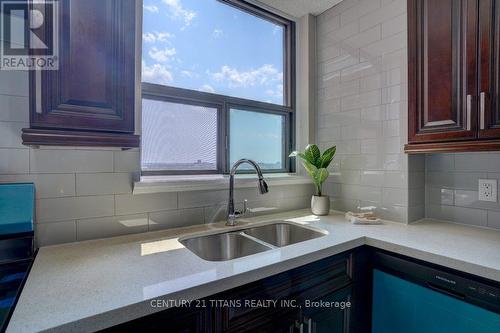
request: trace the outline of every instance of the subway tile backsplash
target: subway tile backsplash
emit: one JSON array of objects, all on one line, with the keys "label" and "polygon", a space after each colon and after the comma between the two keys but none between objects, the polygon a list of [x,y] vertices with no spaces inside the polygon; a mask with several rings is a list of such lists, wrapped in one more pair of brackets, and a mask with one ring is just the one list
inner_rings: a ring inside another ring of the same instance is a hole
[{"label": "subway tile backsplash", "polygon": [[363,0],[357,1],[347,0],[317,16],[317,134],[316,141],[323,149],[331,145],[337,145],[337,155],[330,170],[332,174],[324,191],[331,196],[332,206],[338,210],[375,210],[381,217],[402,222],[409,222],[425,217],[424,162],[423,156],[409,157],[403,153],[403,146],[406,141],[407,103],[406,0],[383,1]]},{"label": "subway tile backsplash", "polygon": [[500,202],[484,202],[478,200],[478,179],[497,179],[500,183],[500,152],[486,152],[481,153],[439,154],[427,154],[425,159],[426,167],[425,183],[426,191],[426,217],[451,221],[464,224],[500,229]]},{"label": "subway tile backsplash", "polygon": [[[37,245],[42,246],[113,236],[220,221],[225,215],[227,199],[227,191],[207,191],[132,195],[132,184],[140,172],[140,151],[136,149],[125,151],[113,148],[91,148],[43,147],[37,150],[21,145],[21,129],[29,126],[28,99],[28,72],[5,71],[0,76],[0,145],[0,183],[23,182],[34,182],[36,186],[36,206],[35,229]],[[258,214],[308,207],[313,190],[312,185],[285,186],[271,187],[270,192],[263,201],[254,189],[237,189],[236,194],[239,206],[244,198],[249,198],[249,207],[261,207],[260,211],[253,213]]]}]

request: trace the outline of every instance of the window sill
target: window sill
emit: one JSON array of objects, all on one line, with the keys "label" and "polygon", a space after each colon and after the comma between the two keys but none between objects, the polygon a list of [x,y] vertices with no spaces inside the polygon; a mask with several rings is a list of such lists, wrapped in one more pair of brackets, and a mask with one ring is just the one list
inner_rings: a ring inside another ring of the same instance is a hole
[{"label": "window sill", "polygon": [[[195,175],[193,176],[149,176],[141,177],[140,181],[134,183],[133,194],[161,193],[166,192],[182,192],[187,191],[216,190],[227,189],[229,185],[229,176],[225,175]],[[264,175],[265,179],[269,186],[291,185],[300,184],[311,184],[310,178],[301,176],[294,174],[268,174]],[[256,175],[254,174],[236,175],[235,188],[249,188],[257,186],[255,181]]]}]

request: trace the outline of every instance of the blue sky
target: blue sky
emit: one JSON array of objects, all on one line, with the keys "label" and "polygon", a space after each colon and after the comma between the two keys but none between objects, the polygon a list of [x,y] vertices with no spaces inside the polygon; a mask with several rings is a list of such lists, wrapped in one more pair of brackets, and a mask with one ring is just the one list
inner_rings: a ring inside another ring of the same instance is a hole
[{"label": "blue sky", "polygon": [[[144,0],[143,11],[143,56],[142,63],[143,81],[251,99],[283,105],[283,28],[273,23],[254,16],[215,0]],[[252,158],[259,162],[270,163],[281,162],[282,132],[282,117],[248,112],[231,112],[231,161],[241,157]],[[197,135],[188,136],[172,134],[160,151],[151,147],[143,150],[143,159],[146,155],[165,163],[191,163],[191,158],[202,155],[199,150],[208,151]],[[158,142],[158,130],[154,130],[156,122],[162,121],[158,110],[149,112],[143,110],[144,142]],[[186,123],[194,123],[198,121],[196,113],[192,113],[192,118],[188,115],[182,119],[170,120],[179,122],[178,126],[169,125],[172,130],[183,128]],[[179,153],[179,147],[191,153]],[[205,161],[213,159],[205,156]]]},{"label": "blue sky", "polygon": [[215,0],[145,0],[143,11],[143,81],[163,84],[190,89],[199,90],[281,104],[283,103],[283,27],[246,13]]}]

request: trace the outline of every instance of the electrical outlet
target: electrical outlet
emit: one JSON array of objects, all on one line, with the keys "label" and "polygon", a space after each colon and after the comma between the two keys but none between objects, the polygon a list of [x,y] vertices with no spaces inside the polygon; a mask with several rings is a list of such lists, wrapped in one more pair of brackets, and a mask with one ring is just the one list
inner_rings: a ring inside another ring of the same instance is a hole
[{"label": "electrical outlet", "polygon": [[479,179],[479,201],[497,202],[497,180],[495,179]]}]

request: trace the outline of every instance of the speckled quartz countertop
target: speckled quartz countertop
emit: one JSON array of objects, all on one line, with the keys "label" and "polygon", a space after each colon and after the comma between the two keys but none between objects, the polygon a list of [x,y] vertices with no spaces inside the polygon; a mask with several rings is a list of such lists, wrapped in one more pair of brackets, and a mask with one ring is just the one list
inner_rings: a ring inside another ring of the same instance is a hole
[{"label": "speckled quartz countertop", "polygon": [[32,332],[36,331],[73,332],[93,331],[138,318],[159,310],[150,306],[150,300],[196,299],[207,296],[324,258],[365,244],[452,268],[494,280],[500,281],[500,232],[429,220],[424,220],[411,225],[389,222],[379,225],[363,226],[350,224],[339,214],[322,217],[313,216],[307,211],[296,211],[239,221],[241,226],[250,223],[263,223],[281,219],[328,231],[327,236],[237,259],[224,262],[209,262],[201,259],[182,246],[178,241],[178,237],[200,233],[216,233],[228,228],[223,223],[191,227],[41,248],[6,332]]}]

